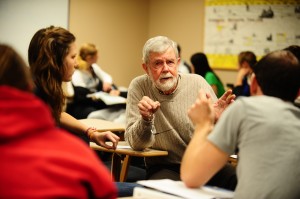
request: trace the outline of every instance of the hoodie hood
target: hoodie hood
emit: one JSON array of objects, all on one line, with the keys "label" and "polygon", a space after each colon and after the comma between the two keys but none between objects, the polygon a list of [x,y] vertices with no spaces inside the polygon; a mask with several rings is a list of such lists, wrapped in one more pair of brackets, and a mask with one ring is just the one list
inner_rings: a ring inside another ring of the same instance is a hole
[{"label": "hoodie hood", "polygon": [[22,91],[12,87],[6,86],[0,86],[0,143],[11,141],[20,137],[27,136],[31,134],[39,133],[51,128],[55,128],[55,124],[48,107],[39,99],[32,93]]}]

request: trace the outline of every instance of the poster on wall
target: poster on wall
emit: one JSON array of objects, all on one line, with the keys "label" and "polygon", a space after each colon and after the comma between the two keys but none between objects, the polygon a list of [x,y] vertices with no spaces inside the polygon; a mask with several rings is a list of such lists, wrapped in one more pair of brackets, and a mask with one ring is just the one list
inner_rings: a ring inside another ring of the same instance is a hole
[{"label": "poster on wall", "polygon": [[282,49],[290,45],[300,45],[300,4],[299,0],[205,0],[205,26],[204,51],[207,55],[211,66],[216,69],[237,69],[237,56],[242,51],[253,51],[259,58],[269,52],[276,50]]}]

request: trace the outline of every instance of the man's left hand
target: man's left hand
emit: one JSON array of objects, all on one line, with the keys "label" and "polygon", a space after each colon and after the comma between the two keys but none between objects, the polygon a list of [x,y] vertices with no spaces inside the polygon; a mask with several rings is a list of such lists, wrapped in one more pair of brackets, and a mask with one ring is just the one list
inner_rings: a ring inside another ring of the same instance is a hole
[{"label": "man's left hand", "polygon": [[232,90],[229,90],[225,92],[218,100],[218,101],[215,102],[213,106],[215,110],[215,114],[216,120],[214,121],[217,121],[221,115],[224,110],[233,102],[234,102],[234,101],[236,97],[233,93],[232,95]]}]

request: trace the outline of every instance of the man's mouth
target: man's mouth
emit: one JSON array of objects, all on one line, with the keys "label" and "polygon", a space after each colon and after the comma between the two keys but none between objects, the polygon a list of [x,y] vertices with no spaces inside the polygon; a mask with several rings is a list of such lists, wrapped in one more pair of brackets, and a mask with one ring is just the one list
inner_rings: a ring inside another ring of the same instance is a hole
[{"label": "man's mouth", "polygon": [[171,77],[164,77],[160,78],[160,81],[164,81],[162,82],[167,81],[173,78]]}]

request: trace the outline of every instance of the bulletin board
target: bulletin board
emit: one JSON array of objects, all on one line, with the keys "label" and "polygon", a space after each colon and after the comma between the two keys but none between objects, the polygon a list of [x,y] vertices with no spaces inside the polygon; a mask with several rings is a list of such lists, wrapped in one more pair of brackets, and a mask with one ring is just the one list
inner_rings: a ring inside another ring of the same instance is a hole
[{"label": "bulletin board", "polygon": [[237,69],[237,57],[240,52],[246,50],[253,51],[259,58],[269,52],[276,50],[282,49],[290,45],[300,45],[300,4],[299,0],[205,0],[205,16],[204,51],[207,55],[211,66],[216,69]]}]

